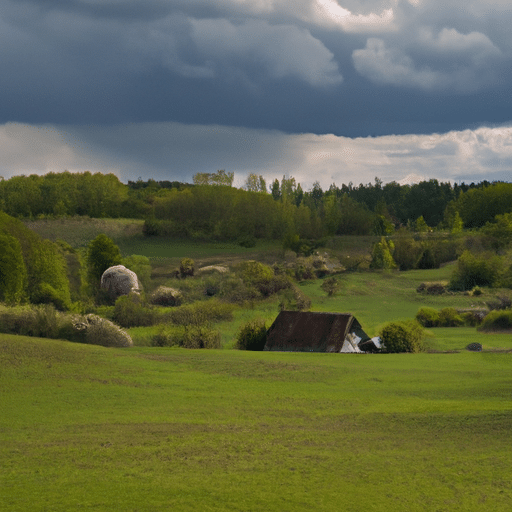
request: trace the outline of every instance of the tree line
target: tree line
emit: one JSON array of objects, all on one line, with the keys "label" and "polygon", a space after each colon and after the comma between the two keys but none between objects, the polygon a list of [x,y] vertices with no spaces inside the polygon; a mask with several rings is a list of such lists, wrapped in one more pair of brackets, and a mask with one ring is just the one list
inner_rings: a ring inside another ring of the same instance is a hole
[{"label": "tree line", "polygon": [[403,226],[419,231],[437,229],[452,230],[481,227],[498,215],[512,212],[512,184],[503,182],[460,184],[431,180],[411,185],[401,185],[395,182],[384,184],[376,177],[374,183],[356,185],[351,184],[334,185],[323,191],[318,181],[307,191],[292,177],[277,178],[268,186],[262,176],[250,174],[241,189],[233,187],[234,174],[222,170],[215,173],[197,173],[191,184],[177,181],[136,180],[123,184],[114,174],[90,173],[49,173],[45,175],[16,176],[0,182],[0,210],[14,217],[27,218],[72,216],[146,218],[146,234],[234,240],[249,236],[255,238],[281,238],[289,236],[312,239],[335,235],[386,235]]}]

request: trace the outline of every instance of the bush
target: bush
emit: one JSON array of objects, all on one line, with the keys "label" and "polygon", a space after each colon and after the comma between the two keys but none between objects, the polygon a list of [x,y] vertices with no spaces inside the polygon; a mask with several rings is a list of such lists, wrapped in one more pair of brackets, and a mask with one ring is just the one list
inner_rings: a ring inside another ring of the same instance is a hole
[{"label": "bush", "polygon": [[464,325],[464,321],[455,308],[444,308],[439,311],[439,322],[438,327],[458,327]]},{"label": "bush", "polygon": [[457,266],[452,275],[450,282],[450,288],[456,290],[470,290],[477,286],[486,286],[493,287],[498,284],[503,264],[500,258],[494,255],[484,255],[477,257],[467,250],[457,259]]},{"label": "bush", "polygon": [[88,244],[87,262],[91,284],[95,287],[99,284],[102,274],[110,267],[121,264],[122,262],[121,254],[118,246],[105,234],[100,234]]},{"label": "bush", "polygon": [[242,280],[246,283],[254,285],[257,289],[261,283],[266,283],[272,280],[274,276],[272,268],[262,263],[252,260],[242,262],[239,266],[239,270]]},{"label": "bush", "polygon": [[183,299],[182,295],[180,291],[173,288],[163,286],[159,286],[149,297],[149,302],[156,305],[172,307],[181,305]]},{"label": "bush", "polygon": [[393,257],[400,270],[408,270],[416,268],[419,259],[420,259],[422,252],[421,243],[415,240],[408,230],[401,228],[393,238],[395,249],[393,253]]},{"label": "bush", "polygon": [[162,347],[183,346],[186,328],[183,326],[176,326],[166,325],[161,327],[157,333],[151,336],[150,345],[153,346]]},{"label": "bush", "polygon": [[64,296],[63,292],[58,292],[54,287],[47,283],[40,283],[37,291],[32,298],[32,302],[35,304],[51,304],[55,306],[59,310],[63,311],[69,308],[69,297]]},{"label": "bush", "polygon": [[489,301],[486,303],[488,307],[491,311],[496,310],[503,310],[508,309],[512,307],[512,302],[511,298],[505,295],[499,295],[493,300]]},{"label": "bush", "polygon": [[114,309],[113,320],[122,327],[148,326],[153,324],[155,320],[155,314],[153,310],[143,306],[141,295],[134,293],[130,293],[129,295],[125,295],[118,298],[115,303]]},{"label": "bush", "polygon": [[415,353],[423,350],[423,345],[424,331],[417,321],[400,321],[396,322],[390,322],[383,327],[380,333],[380,337],[387,353],[395,353],[410,352]]},{"label": "bush", "polygon": [[310,309],[311,305],[311,300],[300,288],[293,284],[289,289],[285,290],[281,297],[279,304],[279,310],[291,310],[306,311]]},{"label": "bush", "polygon": [[418,293],[424,293],[428,295],[439,295],[444,294],[447,290],[448,282],[425,282],[421,283],[417,290]]},{"label": "bush", "polygon": [[131,346],[133,342],[127,333],[111,322],[94,314],[74,316],[57,311],[51,304],[41,306],[6,309],[0,313],[0,331],[8,333],[57,339],[65,339],[70,341],[108,346],[123,347]]},{"label": "bush", "polygon": [[496,310],[491,312],[483,319],[482,323],[478,329],[480,331],[489,331],[512,330],[512,310],[504,310],[500,311]]},{"label": "bush", "polygon": [[326,278],[323,282],[321,286],[322,290],[326,292],[329,297],[335,295],[337,291],[341,288],[341,284],[340,282],[336,277],[332,276],[333,277]]},{"label": "bush", "polygon": [[134,344],[130,336],[118,326],[108,320],[93,314],[88,315],[75,318],[73,324],[76,334],[75,341],[83,342],[89,344],[98,345],[106,347],[129,347]]},{"label": "bush", "polygon": [[475,327],[481,324],[486,315],[481,311],[467,311],[460,314],[466,326]]},{"label": "bush", "polygon": [[439,313],[435,308],[424,307],[419,310],[415,317],[419,324],[420,324],[424,327],[437,327],[439,324]]},{"label": "bush", "polygon": [[256,246],[256,240],[254,236],[245,234],[238,239],[238,243],[241,247],[248,248],[252,248]]},{"label": "bush", "polygon": [[193,325],[197,326],[213,322],[224,321],[229,321],[233,319],[233,310],[235,306],[213,299],[212,299],[178,307],[159,315],[159,320],[164,321],[171,322],[176,325],[182,325],[184,326]]},{"label": "bush", "polygon": [[381,237],[381,242],[374,244],[372,252],[372,260],[369,268],[376,269],[391,269],[396,268],[396,264],[394,260],[392,255],[394,250],[394,244],[391,240],[387,241],[384,237]]},{"label": "bush", "polygon": [[204,326],[193,326],[185,329],[182,345],[185,348],[189,348],[198,349],[202,348],[211,349],[221,349],[221,337],[219,332],[208,327]]},{"label": "bush", "polygon": [[298,258],[294,266],[294,276],[297,281],[308,280],[312,280],[317,278],[316,270],[311,260],[303,258]]},{"label": "bush", "polygon": [[241,327],[236,340],[235,348],[240,350],[263,351],[266,342],[267,328],[264,320],[260,319],[252,320],[246,323]]},{"label": "bush", "polygon": [[56,338],[62,337],[61,332],[61,328],[64,323],[64,319],[65,315],[57,311],[53,305],[49,304],[48,305],[8,308],[0,313],[0,331],[6,333],[39,337]]},{"label": "bush", "polygon": [[27,277],[27,272],[23,258],[22,249],[19,241],[14,237],[7,234],[0,234],[0,299],[9,304],[19,304],[25,297],[25,288]]},{"label": "bush", "polygon": [[190,258],[183,258],[180,263],[180,273],[181,277],[185,278],[186,277],[190,277],[194,275],[194,261]]},{"label": "bush", "polygon": [[136,273],[139,282],[145,290],[149,290],[151,283],[151,274],[152,268],[148,257],[141,255],[134,255],[136,254],[123,258],[123,265],[130,270]]},{"label": "bush", "polygon": [[221,282],[219,294],[224,300],[241,305],[249,301],[256,299],[260,294],[254,286],[245,283],[240,277],[231,276]]}]

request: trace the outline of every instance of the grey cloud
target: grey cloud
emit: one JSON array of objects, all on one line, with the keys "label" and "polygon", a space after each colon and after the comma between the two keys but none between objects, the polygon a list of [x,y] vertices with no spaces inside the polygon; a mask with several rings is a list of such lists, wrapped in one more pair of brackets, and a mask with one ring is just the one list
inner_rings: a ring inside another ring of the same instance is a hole
[{"label": "grey cloud", "polygon": [[309,31],[290,25],[271,25],[266,22],[254,20],[238,25],[223,19],[217,20],[191,20],[193,28],[193,39],[200,53],[213,60],[215,68],[226,66],[229,70],[251,66],[260,65],[266,75],[271,78],[278,79],[291,75],[299,78],[312,86],[336,85],[342,82],[342,78],[332,54],[320,41],[312,36]]},{"label": "grey cloud", "polygon": [[369,183],[377,176],[386,181],[399,181],[413,172],[427,178],[475,181],[511,178],[512,156],[512,127],[506,126],[440,134],[369,137],[353,139],[331,135],[299,134],[292,135],[273,130],[258,130],[211,125],[186,125],[178,123],[134,123],[104,127],[62,126],[0,125],[0,173],[6,178],[14,174],[69,171],[115,172],[124,182],[142,177],[146,179],[191,181],[195,172],[213,172],[218,169],[233,171],[239,185],[250,171],[262,175],[269,181],[287,174],[293,176],[307,189],[318,179],[324,189],[332,183]]},{"label": "grey cloud", "polygon": [[355,68],[360,74],[377,83],[397,85],[400,86],[412,86],[428,90],[436,88],[444,85],[445,81],[441,74],[427,67],[420,69],[416,67],[411,57],[406,54],[397,48],[388,48],[383,40],[378,38],[369,38],[364,49],[354,50],[352,56]]},{"label": "grey cloud", "polygon": [[395,46],[389,47],[382,38],[369,38],[365,48],[356,50],[351,54],[356,69],[360,74],[377,83],[414,87],[428,91],[449,89],[464,92],[474,92],[493,81],[496,70],[491,64],[497,64],[501,56],[501,52],[486,35],[475,31],[463,35],[453,28],[444,28],[435,35],[431,28],[421,27],[416,37],[404,45],[409,48],[409,52]]},{"label": "grey cloud", "polygon": [[[506,122],[512,118],[512,98],[509,93],[512,76],[512,14],[508,3],[497,0],[468,0],[462,9],[458,0],[157,0],[0,0],[0,122],[84,124],[169,121],[276,129],[293,133],[310,132],[357,136],[397,133],[424,133],[479,126],[484,122]],[[380,15],[393,9],[393,21],[381,19]]]}]

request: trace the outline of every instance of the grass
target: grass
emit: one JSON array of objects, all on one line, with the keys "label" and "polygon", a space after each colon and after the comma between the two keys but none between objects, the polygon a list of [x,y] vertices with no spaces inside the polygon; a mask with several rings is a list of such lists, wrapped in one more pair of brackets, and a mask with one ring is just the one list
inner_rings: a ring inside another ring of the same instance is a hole
[{"label": "grass", "polygon": [[457,511],[510,510],[512,470],[512,400],[510,394],[510,353],[473,353],[363,356],[293,353],[261,353],[140,348],[115,350],[56,341],[1,335],[0,340],[0,463],[0,501],[8,511],[121,510],[125,511],[182,510],[265,510],[274,511],[329,510]]},{"label": "grass", "polygon": [[[509,334],[484,334],[473,328],[440,328],[428,330],[428,349],[443,353],[360,355],[250,352],[230,350],[193,350],[140,346],[128,349],[109,349],[54,340],[0,334],[0,509],[14,511],[122,510],[127,511],[181,510],[294,511],[308,510],[379,511],[509,511],[512,506],[512,407],[510,363],[512,340]],[[421,306],[467,308],[484,304],[496,291],[485,290],[480,298],[463,295],[424,296],[415,291],[421,282],[448,280],[454,267],[450,265],[430,271],[345,273],[341,277],[343,287],[336,297],[327,297],[318,280],[301,283],[300,288],[312,298],[312,310],[352,312],[371,336],[385,321],[413,318]],[[91,223],[116,240],[124,254],[147,254],[164,274],[182,256],[192,257],[201,265],[256,258],[269,261],[280,252],[277,243],[249,249],[234,246],[142,238],[139,221],[95,220]],[[234,312],[234,321],[213,324],[222,334],[223,348],[231,348],[240,325],[259,316],[271,323],[278,314],[276,298]],[[97,234],[87,223],[67,218],[54,237],[84,245]],[[335,251],[363,254],[365,241],[352,237],[334,242]],[[130,334],[144,345],[159,327],[129,329]],[[483,344],[484,352],[474,353],[463,350],[471,341]]]}]

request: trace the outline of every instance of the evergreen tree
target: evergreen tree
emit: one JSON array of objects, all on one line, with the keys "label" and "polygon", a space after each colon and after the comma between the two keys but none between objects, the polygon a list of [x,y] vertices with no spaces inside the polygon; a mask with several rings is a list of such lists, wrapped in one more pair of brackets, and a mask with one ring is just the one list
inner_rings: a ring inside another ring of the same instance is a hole
[{"label": "evergreen tree", "polygon": [[93,288],[98,287],[102,275],[109,267],[121,264],[122,260],[121,254],[118,246],[105,234],[100,234],[88,244],[87,261],[89,281]]}]

